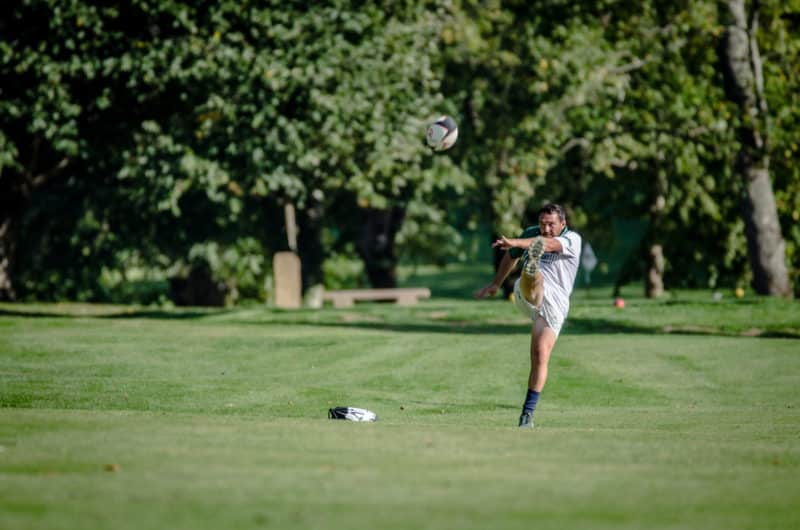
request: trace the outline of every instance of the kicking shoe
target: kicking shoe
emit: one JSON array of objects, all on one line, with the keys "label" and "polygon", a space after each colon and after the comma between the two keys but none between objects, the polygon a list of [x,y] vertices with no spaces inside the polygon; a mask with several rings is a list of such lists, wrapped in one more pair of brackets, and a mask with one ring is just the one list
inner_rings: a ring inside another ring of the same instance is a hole
[{"label": "kicking shoe", "polygon": [[529,246],[527,252],[527,261],[525,262],[524,273],[530,276],[535,276],[539,271],[540,259],[544,252],[544,240],[540,237],[536,237]]},{"label": "kicking shoe", "polygon": [[534,428],[533,414],[527,412],[523,412],[520,417],[519,422],[519,428]]}]

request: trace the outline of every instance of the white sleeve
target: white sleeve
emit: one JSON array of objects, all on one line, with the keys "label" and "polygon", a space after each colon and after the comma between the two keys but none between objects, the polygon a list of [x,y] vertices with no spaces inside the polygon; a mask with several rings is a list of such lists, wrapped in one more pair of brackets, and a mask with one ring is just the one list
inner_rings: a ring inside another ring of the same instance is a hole
[{"label": "white sleeve", "polygon": [[576,232],[570,231],[565,234],[555,238],[561,243],[563,255],[573,258],[579,258],[581,253],[581,245],[582,243],[580,235]]}]

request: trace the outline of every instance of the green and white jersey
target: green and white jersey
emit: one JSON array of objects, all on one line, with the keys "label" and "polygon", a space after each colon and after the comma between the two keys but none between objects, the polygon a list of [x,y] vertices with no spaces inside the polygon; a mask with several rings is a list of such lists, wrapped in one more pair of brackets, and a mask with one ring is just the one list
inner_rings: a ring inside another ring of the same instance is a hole
[{"label": "green and white jersey", "polygon": [[[540,262],[540,268],[544,281],[544,297],[561,311],[565,318],[569,308],[569,300],[578,271],[581,252],[582,239],[579,234],[566,227],[557,238],[562,247],[562,252],[556,253],[543,253]],[[531,238],[540,235],[540,230],[538,226],[532,226],[525,229],[519,238]],[[524,263],[527,259],[527,249],[512,248],[508,251],[512,258],[522,258]]]}]

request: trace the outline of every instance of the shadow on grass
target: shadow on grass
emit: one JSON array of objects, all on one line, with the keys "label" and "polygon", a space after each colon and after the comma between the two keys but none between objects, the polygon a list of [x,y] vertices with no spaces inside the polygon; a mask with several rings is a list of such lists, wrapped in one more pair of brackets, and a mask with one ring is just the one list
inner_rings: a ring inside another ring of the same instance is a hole
[{"label": "shadow on grass", "polygon": [[224,313],[225,309],[217,310],[183,310],[176,312],[173,310],[148,310],[125,312],[103,315],[98,318],[119,319],[124,319],[143,318],[152,319],[175,320],[195,319],[212,316]]},{"label": "shadow on grass", "polygon": [[[230,324],[260,326],[308,326],[366,330],[405,333],[442,333],[476,335],[500,335],[529,334],[530,326],[523,322],[499,323],[495,322],[431,320],[421,316],[415,319],[406,317],[399,321],[385,321],[374,315],[365,315],[363,319],[358,316],[326,313],[327,321],[307,317],[311,314],[316,315],[315,311],[272,310],[263,318],[226,318],[224,322],[215,322],[220,325]],[[667,324],[656,326],[599,318],[568,317],[562,335],[627,334],[721,336],[735,337],[800,339],[800,329],[766,329],[750,328],[724,329],[712,326],[678,325]],[[172,309],[124,310],[104,313],[100,311],[81,313],[68,313],[48,311],[0,309],[0,316],[8,316],[28,318],[65,318],[124,319],[189,320],[215,316],[228,313],[226,309],[210,309],[180,310]]]},{"label": "shadow on grass", "polygon": [[144,318],[154,319],[173,320],[193,319],[216,315],[224,311],[222,310],[188,310],[184,311],[166,310],[152,310],[132,311],[126,310],[114,312],[101,312],[101,311],[81,313],[66,313],[50,311],[40,311],[36,310],[24,311],[0,309],[0,317],[5,316],[31,318],[66,318],[70,319],[83,318],[113,319]]},{"label": "shadow on grass", "polygon": [[74,315],[53,313],[47,312],[19,311],[0,309],[0,316],[18,317],[35,318],[74,318]]},{"label": "shadow on grass", "polygon": [[[312,326],[357,329],[404,333],[443,333],[477,335],[497,335],[530,334],[530,325],[523,323],[499,323],[477,322],[473,323],[457,322],[431,322],[427,323],[409,322],[385,322],[361,321],[319,322],[298,320],[288,321],[236,321],[237,324],[303,326]],[[800,339],[800,330],[764,330],[758,329],[738,330],[729,330],[711,327],[700,327],[673,325],[657,326],[649,326],[597,318],[571,318],[562,330],[562,335],[634,334],[659,335],[684,335],[765,338],[779,338]]]},{"label": "shadow on grass", "polygon": [[[496,323],[440,320],[395,322],[375,321],[371,317],[322,321],[304,318],[305,315],[286,311],[269,314],[289,318],[285,319],[264,318],[230,319],[224,322],[239,325],[268,326],[310,326],[357,329],[403,333],[450,333],[474,335],[530,334],[530,326],[524,322],[516,323]],[[195,311],[157,310],[125,310],[120,312],[85,314],[64,313],[49,311],[19,311],[0,309],[0,316],[9,316],[29,318],[66,318],[127,319],[185,320],[198,319],[219,314],[222,310],[215,311],[199,310]],[[624,333],[658,333],[656,329],[613,322],[601,319],[569,319],[566,332],[572,334]],[[331,316],[338,318],[334,312]]]},{"label": "shadow on grass", "polygon": [[[703,299],[680,298],[672,300],[645,300],[649,303],[667,306],[707,306],[712,307],[720,305],[720,302]],[[726,300],[725,303],[729,305],[742,306],[753,306],[762,305],[769,302],[769,300],[751,298],[753,299],[746,299]]]}]

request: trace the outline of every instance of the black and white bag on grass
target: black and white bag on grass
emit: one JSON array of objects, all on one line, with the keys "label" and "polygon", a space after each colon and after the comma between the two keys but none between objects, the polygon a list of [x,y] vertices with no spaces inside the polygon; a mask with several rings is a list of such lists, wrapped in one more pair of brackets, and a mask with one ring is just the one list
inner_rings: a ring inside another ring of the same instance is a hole
[{"label": "black and white bag on grass", "polygon": [[372,422],[377,421],[378,417],[374,412],[365,409],[354,407],[335,407],[328,410],[328,417],[331,419],[338,419],[359,422]]}]

